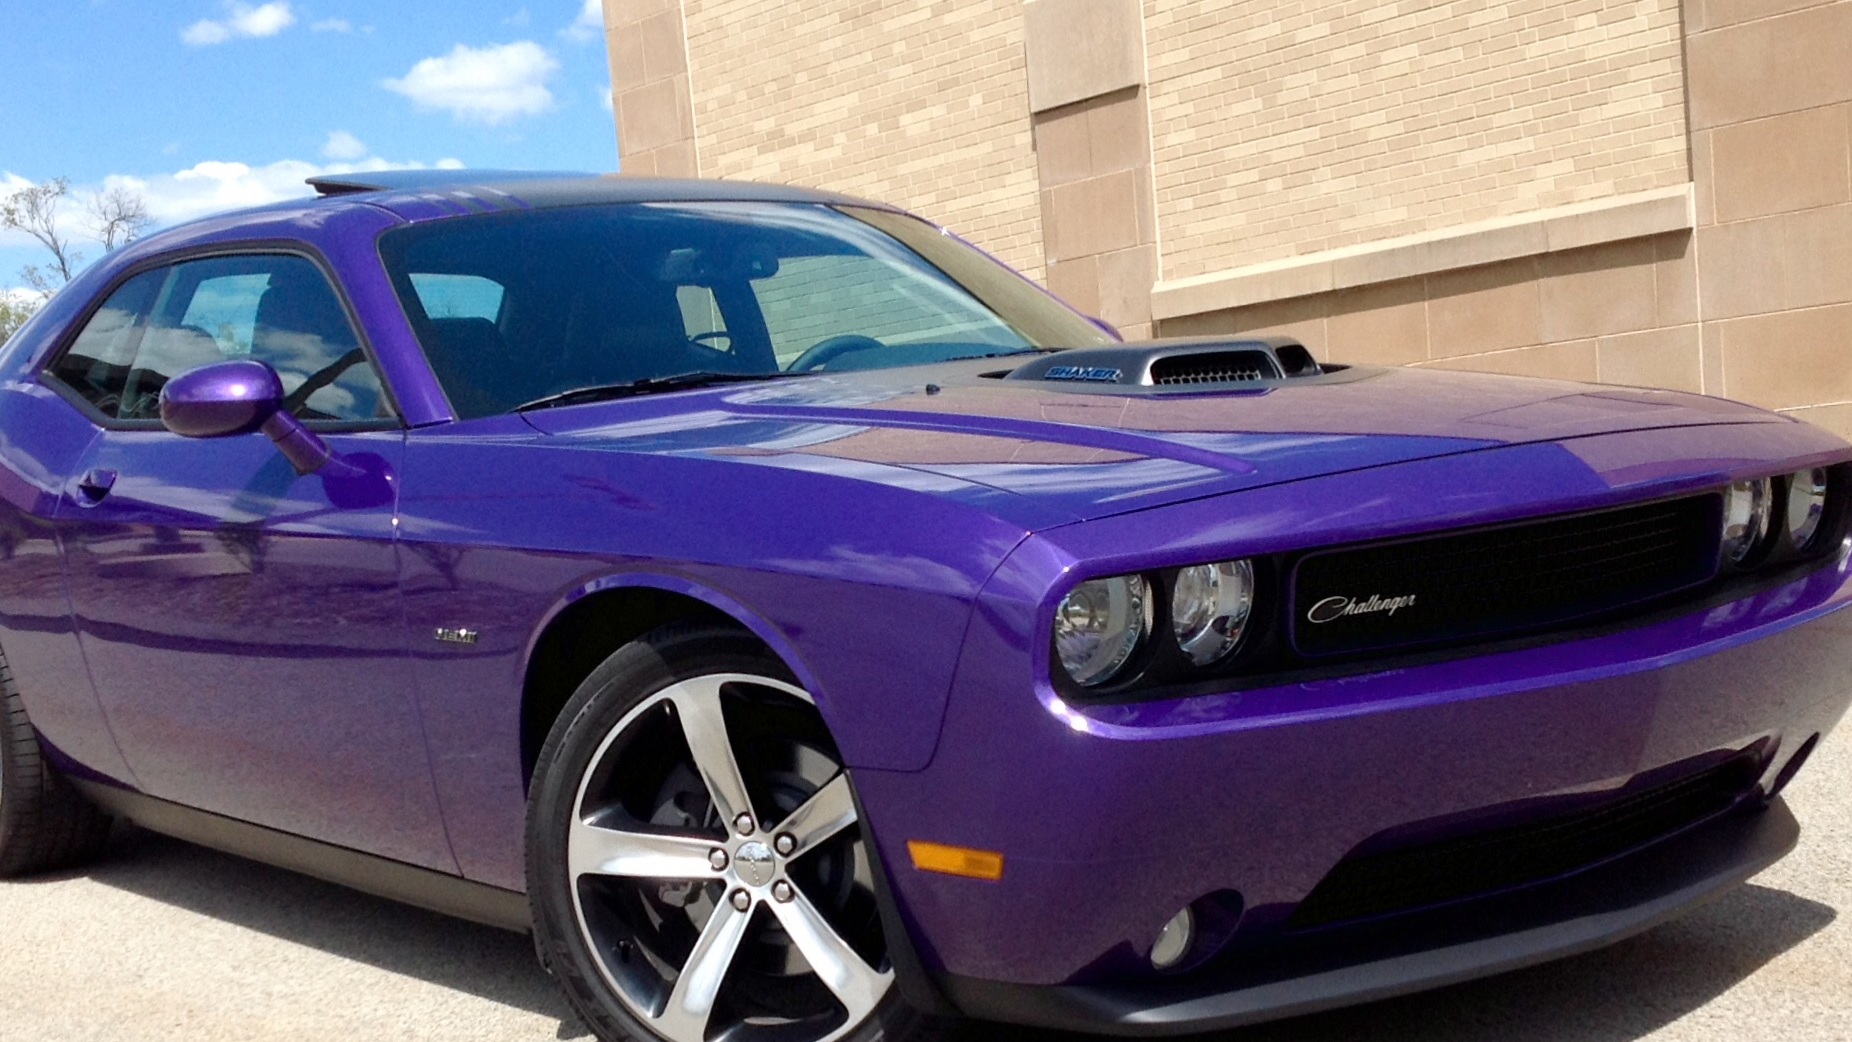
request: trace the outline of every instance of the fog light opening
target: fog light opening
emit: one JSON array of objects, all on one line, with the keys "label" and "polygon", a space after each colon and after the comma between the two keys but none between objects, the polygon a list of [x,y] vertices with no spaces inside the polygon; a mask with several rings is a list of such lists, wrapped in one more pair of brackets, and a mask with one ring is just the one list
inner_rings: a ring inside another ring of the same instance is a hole
[{"label": "fog light opening", "polygon": [[1153,968],[1162,971],[1174,969],[1183,963],[1195,946],[1196,922],[1194,912],[1187,905],[1162,928],[1153,946],[1150,957]]},{"label": "fog light opening", "polygon": [[1772,800],[1780,794],[1804,765],[1817,745],[1820,735],[1816,733],[1807,739],[1800,748],[1787,762],[1782,768],[1769,789],[1767,799]]}]

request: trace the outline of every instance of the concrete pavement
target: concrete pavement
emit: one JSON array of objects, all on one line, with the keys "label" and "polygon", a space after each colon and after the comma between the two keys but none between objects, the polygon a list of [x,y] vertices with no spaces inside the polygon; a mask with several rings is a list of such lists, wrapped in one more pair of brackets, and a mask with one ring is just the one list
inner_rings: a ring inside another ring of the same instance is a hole
[{"label": "concrete pavement", "polygon": [[[586,1035],[534,961],[527,939],[433,915],[145,833],[123,830],[108,861],[81,875],[0,885],[0,1042],[310,1042],[336,1040],[547,1042]],[[1748,886],[1679,921],[1604,951],[1486,981],[1220,1036],[1219,1042],[1468,1042],[1711,1042],[1852,1042],[1852,925],[1840,912],[1852,908],[1852,736],[1831,738],[1789,792],[1805,830],[1799,851]],[[975,1032],[975,1038],[1057,1042],[1066,1036],[1001,1028]]]}]

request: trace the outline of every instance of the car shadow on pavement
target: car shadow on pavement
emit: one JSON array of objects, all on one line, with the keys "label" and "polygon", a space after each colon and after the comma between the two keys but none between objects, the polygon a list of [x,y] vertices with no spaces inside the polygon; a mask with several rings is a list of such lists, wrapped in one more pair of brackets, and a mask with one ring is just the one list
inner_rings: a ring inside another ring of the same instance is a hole
[{"label": "car shadow on pavement", "polygon": [[[1199,1038],[1197,1042],[1331,1042],[1368,1037],[1374,1042],[1483,1042],[1633,1042],[1701,1007],[1836,920],[1834,908],[1781,890],[1751,884],[1654,931],[1609,948],[1551,964],[1412,996]],[[92,881],[191,912],[557,1020],[560,1039],[585,1038],[585,1031],[536,962],[530,941],[524,936],[448,918],[132,828],[118,829],[108,858],[85,873]],[[1067,1042],[1071,1034],[975,1024],[964,1035],[966,1042]]]},{"label": "car shadow on pavement", "polygon": [[531,940],[524,935],[447,917],[131,827],[117,826],[105,858],[80,874],[99,884],[257,932],[560,1021],[559,1039],[585,1038],[588,1034],[538,963]]}]

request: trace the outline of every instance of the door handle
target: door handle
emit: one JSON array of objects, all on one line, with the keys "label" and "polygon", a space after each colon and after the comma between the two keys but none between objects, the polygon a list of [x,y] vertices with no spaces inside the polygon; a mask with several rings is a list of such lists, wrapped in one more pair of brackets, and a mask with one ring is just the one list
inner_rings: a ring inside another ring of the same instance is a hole
[{"label": "door handle", "polygon": [[95,505],[101,502],[112,490],[118,476],[115,470],[98,468],[90,471],[79,481],[78,486],[83,495],[83,505]]}]

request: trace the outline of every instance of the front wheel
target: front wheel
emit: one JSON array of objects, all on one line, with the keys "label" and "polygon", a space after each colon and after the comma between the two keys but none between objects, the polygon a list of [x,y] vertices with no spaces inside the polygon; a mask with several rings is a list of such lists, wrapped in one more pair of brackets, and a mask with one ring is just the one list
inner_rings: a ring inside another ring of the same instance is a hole
[{"label": "front wheel", "polygon": [[577,1011],[601,1039],[643,1042],[925,1042],[942,1037],[943,1027],[900,1002],[878,913],[867,843],[839,754],[811,699],[776,659],[743,633],[677,624],[620,649],[589,676],[562,712],[539,757],[529,803],[528,874],[538,949]]}]

